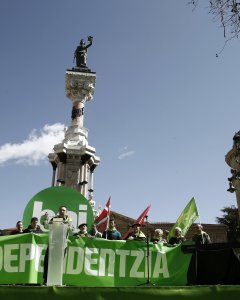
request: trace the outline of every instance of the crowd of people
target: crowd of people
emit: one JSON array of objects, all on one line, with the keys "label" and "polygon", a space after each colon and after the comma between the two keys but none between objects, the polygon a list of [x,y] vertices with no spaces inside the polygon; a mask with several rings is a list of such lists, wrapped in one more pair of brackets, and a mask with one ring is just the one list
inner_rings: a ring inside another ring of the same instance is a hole
[{"label": "crowd of people", "polygon": [[[142,225],[139,223],[134,223],[131,227],[130,233],[127,235],[126,240],[146,241],[150,241],[155,244],[160,243],[167,246],[174,246],[180,244],[187,240],[182,234],[182,229],[179,227],[175,227],[174,231],[174,235],[168,241],[167,238],[163,238],[164,234],[163,229],[155,229],[154,234],[149,240],[141,229]],[[110,218],[108,228],[103,232],[99,232],[96,223],[92,224],[91,228],[88,232],[87,224],[83,223],[78,226],[79,231],[72,235],[77,238],[82,237],[88,237],[101,238],[109,240],[122,240],[121,232],[117,230],[115,220]],[[16,224],[16,228],[10,233],[12,235],[24,233],[35,233],[39,234],[44,232],[39,224],[39,221],[37,217],[32,217],[30,223],[28,227],[24,229],[22,221],[18,221]],[[54,218],[62,218],[63,222],[68,225],[68,233],[74,229],[72,225],[71,226],[72,221],[67,214],[67,209],[65,206],[61,206],[58,213],[55,217],[50,220],[47,214],[45,215],[45,219],[43,223],[43,228],[48,229]],[[200,224],[195,224],[196,232],[192,237],[192,241],[198,245],[211,243],[211,240],[208,234],[203,230],[203,226]]]},{"label": "crowd of people", "polygon": [[[142,225],[139,223],[134,223],[131,227],[131,229],[125,239],[130,241],[132,240],[146,242],[151,242],[154,244],[161,244],[166,246],[173,247],[180,244],[186,240],[182,233],[182,229],[179,227],[175,227],[174,231],[174,235],[168,240],[164,238],[163,239],[164,233],[162,229],[155,229],[153,237],[151,239],[147,236],[144,233],[141,229]],[[72,235],[76,238],[84,237],[95,238],[101,238],[109,240],[123,240],[121,233],[117,230],[115,221],[112,217],[109,221],[108,227],[103,233],[98,231],[97,224],[92,224],[91,228],[88,232],[87,223],[81,223],[78,227],[78,231]],[[58,214],[50,220],[48,214],[46,214],[44,219],[43,224],[44,229],[49,229],[49,224],[53,223],[55,218],[59,220],[60,217],[61,222],[67,225],[67,238],[69,233],[75,231],[72,225],[72,221],[69,217],[67,213],[67,208],[64,206],[60,206],[59,209]],[[23,229],[23,222],[19,220],[16,224],[16,228],[9,234],[13,235],[25,233],[34,233],[39,234],[44,233],[39,224],[39,221],[37,217],[32,217],[30,223],[27,228]],[[207,244],[211,243],[209,235],[203,230],[203,226],[200,224],[196,224],[196,233],[192,236],[192,241],[196,243],[196,245]],[[46,285],[47,282],[48,266],[49,248],[47,248],[44,258],[43,284]],[[67,246],[66,244],[64,253],[65,255]]]}]

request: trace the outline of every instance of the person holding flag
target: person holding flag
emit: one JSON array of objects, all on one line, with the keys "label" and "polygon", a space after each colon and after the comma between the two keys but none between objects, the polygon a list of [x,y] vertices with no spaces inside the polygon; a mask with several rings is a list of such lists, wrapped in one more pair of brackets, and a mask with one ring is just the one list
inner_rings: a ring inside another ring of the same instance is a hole
[{"label": "person holding flag", "polygon": [[116,228],[115,220],[114,219],[110,219],[109,223],[109,227],[103,232],[102,238],[104,238],[110,240],[121,240],[122,238],[121,234]]},{"label": "person holding flag", "polygon": [[97,226],[98,231],[103,232],[102,238],[104,238],[110,240],[120,240],[122,239],[121,234],[116,228],[115,222],[113,218],[109,221],[110,214],[111,198],[110,196],[105,207],[99,216],[95,221],[95,223]]},{"label": "person holding flag", "polygon": [[146,238],[145,234],[141,231],[141,224],[137,223],[134,223],[131,227],[133,228],[133,232],[130,232],[127,238],[127,240],[131,240],[144,241],[146,242]]},{"label": "person holding flag", "polygon": [[[193,197],[186,206],[174,225],[173,226],[169,232],[167,239],[169,242],[172,237],[184,237],[187,233],[187,232],[190,227],[199,216],[196,204],[194,197]],[[177,228],[178,233],[174,230]]]},{"label": "person holding flag", "polygon": [[[151,206],[150,204],[142,213],[138,218],[135,223],[135,224],[139,224],[141,227],[144,223],[144,219],[146,218]],[[131,226],[128,230],[123,237],[123,240],[129,239],[128,238],[131,234],[133,231],[133,227]]]},{"label": "person holding flag", "polygon": [[170,238],[169,240],[169,244],[173,246],[177,246],[175,245],[180,244],[186,240],[184,236],[182,234],[182,229],[179,227],[175,227],[175,235]]}]

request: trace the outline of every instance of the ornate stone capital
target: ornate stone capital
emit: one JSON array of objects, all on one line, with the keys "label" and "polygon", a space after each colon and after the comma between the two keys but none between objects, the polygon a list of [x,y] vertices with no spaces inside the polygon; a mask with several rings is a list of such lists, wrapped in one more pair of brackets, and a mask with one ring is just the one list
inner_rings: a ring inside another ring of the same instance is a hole
[{"label": "ornate stone capital", "polygon": [[94,90],[95,92],[96,75],[93,73],[86,73],[70,71],[66,71],[65,79],[66,91],[66,96],[71,100],[74,102],[79,102],[86,103],[84,102],[89,101],[93,98]]}]

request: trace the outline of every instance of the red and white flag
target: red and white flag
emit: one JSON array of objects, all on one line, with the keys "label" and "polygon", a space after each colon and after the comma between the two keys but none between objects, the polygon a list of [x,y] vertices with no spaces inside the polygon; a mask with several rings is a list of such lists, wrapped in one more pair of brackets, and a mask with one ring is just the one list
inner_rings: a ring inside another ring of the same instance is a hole
[{"label": "red and white flag", "polygon": [[[149,210],[151,206],[151,203],[142,213],[135,222],[136,223],[142,225],[144,224],[144,220],[147,215]],[[129,234],[134,230],[130,227],[123,237],[123,240],[125,240]]]},{"label": "red and white flag", "polygon": [[107,229],[109,221],[110,211],[111,202],[111,198],[110,196],[107,202],[105,207],[95,221],[95,224],[97,224],[97,227],[100,232],[104,232]]}]

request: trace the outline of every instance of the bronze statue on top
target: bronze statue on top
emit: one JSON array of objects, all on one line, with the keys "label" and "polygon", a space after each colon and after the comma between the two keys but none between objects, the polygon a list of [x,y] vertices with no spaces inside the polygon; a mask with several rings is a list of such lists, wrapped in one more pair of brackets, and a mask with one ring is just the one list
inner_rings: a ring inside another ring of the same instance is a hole
[{"label": "bronze statue on top", "polygon": [[87,67],[86,62],[87,64],[87,49],[91,46],[93,41],[93,37],[92,36],[88,36],[88,42],[90,42],[86,45],[83,39],[80,40],[80,45],[78,46],[77,47],[74,54],[74,61],[76,58],[76,65],[75,69],[79,69],[81,71],[88,71],[86,72],[92,71]]}]

